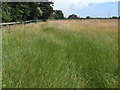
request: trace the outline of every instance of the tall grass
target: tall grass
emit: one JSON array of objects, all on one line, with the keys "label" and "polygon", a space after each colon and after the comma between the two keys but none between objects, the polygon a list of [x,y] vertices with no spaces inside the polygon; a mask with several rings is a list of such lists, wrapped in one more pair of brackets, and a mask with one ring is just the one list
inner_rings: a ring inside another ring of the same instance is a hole
[{"label": "tall grass", "polygon": [[6,88],[35,88],[114,88],[118,87],[118,42],[117,21],[115,20],[63,20],[59,21],[50,21],[42,23],[23,25],[17,25],[3,28],[3,44],[2,42],[3,48],[3,87]]}]

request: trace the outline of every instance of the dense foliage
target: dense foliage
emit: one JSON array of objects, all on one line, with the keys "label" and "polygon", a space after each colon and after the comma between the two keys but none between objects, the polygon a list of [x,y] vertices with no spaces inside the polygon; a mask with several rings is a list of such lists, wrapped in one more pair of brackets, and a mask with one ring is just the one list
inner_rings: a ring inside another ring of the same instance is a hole
[{"label": "dense foliage", "polygon": [[11,2],[13,3],[9,2],[8,3],[6,2],[4,3],[2,3],[2,21],[5,22],[20,21],[33,20],[37,19],[41,19],[45,20],[49,18],[53,12],[53,8],[52,8],[51,4],[53,4],[53,2],[46,2],[42,3],[32,2]]},{"label": "dense foliage", "polygon": [[52,16],[51,14],[51,19],[64,19],[64,15],[62,11],[60,10],[54,10]]},{"label": "dense foliage", "polygon": [[79,17],[77,15],[73,14],[71,15],[69,15],[68,19],[79,19]]}]

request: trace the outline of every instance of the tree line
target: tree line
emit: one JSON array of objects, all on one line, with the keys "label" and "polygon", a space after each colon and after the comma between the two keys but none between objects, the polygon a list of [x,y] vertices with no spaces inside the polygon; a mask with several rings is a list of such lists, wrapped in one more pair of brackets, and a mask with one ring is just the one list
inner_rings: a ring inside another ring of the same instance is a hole
[{"label": "tree line", "polygon": [[81,17],[76,16],[78,15],[73,14],[71,15],[70,16],[69,14],[68,19],[119,19],[120,17],[114,16],[106,18],[99,17],[95,17],[87,16],[85,18]]},{"label": "tree line", "polygon": [[22,21],[33,20],[37,20],[42,19],[40,20],[46,21],[48,19],[63,19],[64,17],[64,15],[61,10],[53,10],[53,7],[51,7],[55,4],[52,2],[39,2],[41,3],[35,2],[3,2],[2,5],[2,22],[13,22]]},{"label": "tree line", "polygon": [[[96,18],[89,16],[85,17],[87,18],[78,17],[78,16],[74,14],[70,15],[66,18],[63,13],[62,10],[53,10],[53,7],[54,3],[52,2],[3,2],[2,5],[2,22],[20,22],[30,20],[40,20],[38,19],[45,21],[48,19],[108,19],[106,18],[102,18],[98,17]],[[109,17],[109,19],[116,19],[120,18],[120,17],[112,16],[114,17]]]}]

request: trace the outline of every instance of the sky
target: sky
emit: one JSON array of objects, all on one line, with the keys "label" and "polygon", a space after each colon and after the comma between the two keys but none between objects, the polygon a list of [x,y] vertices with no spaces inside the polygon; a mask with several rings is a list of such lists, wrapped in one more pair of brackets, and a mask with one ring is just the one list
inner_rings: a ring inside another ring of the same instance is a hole
[{"label": "sky", "polygon": [[105,17],[118,16],[118,4],[119,0],[52,0],[54,3],[54,7],[53,5],[54,10],[62,10],[64,14],[65,17],[67,17],[72,14],[75,14],[80,17],[84,17],[88,16],[95,17]]}]

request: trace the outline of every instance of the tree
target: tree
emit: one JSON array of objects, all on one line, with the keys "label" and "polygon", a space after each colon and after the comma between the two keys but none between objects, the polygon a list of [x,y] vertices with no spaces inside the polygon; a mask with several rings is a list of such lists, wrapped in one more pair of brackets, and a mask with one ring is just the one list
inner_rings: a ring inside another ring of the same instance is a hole
[{"label": "tree", "polygon": [[90,19],[92,17],[88,16],[87,15],[86,19]]},{"label": "tree", "polygon": [[43,2],[45,3],[41,3],[40,2],[39,7],[42,11],[42,13],[43,11],[42,16],[39,17],[39,19],[43,19],[45,22],[49,17],[50,19],[50,17],[53,12],[53,7],[50,5],[54,3],[52,2]]},{"label": "tree", "polygon": [[118,19],[118,17],[114,16],[113,15],[112,19]]},{"label": "tree", "polygon": [[52,19],[64,19],[64,15],[62,11],[60,10],[54,10],[52,15],[51,18]]},{"label": "tree", "polygon": [[53,11],[53,9],[51,5],[52,4],[54,3],[52,2],[40,2],[42,3],[34,2],[6,2],[2,4],[2,18],[3,22],[16,21],[14,22],[19,21],[33,20],[40,19],[47,20],[51,15]]},{"label": "tree", "polygon": [[10,22],[12,20],[11,13],[11,8],[8,3],[3,3],[2,6],[2,21],[6,22]]},{"label": "tree", "polygon": [[27,20],[28,16],[29,18],[30,9],[27,2],[22,3],[24,2],[20,3],[22,2],[10,2],[8,3],[11,8],[11,12],[9,13],[11,13],[12,21],[16,21],[14,22],[19,21],[23,21]]},{"label": "tree", "polygon": [[74,14],[71,15],[70,14],[68,18],[71,19],[78,19],[78,16]]},{"label": "tree", "polygon": [[33,20],[38,19],[41,15],[42,17],[42,11],[39,7],[39,4],[34,2],[31,3],[30,1],[29,5],[30,9],[30,13],[29,20]]}]

